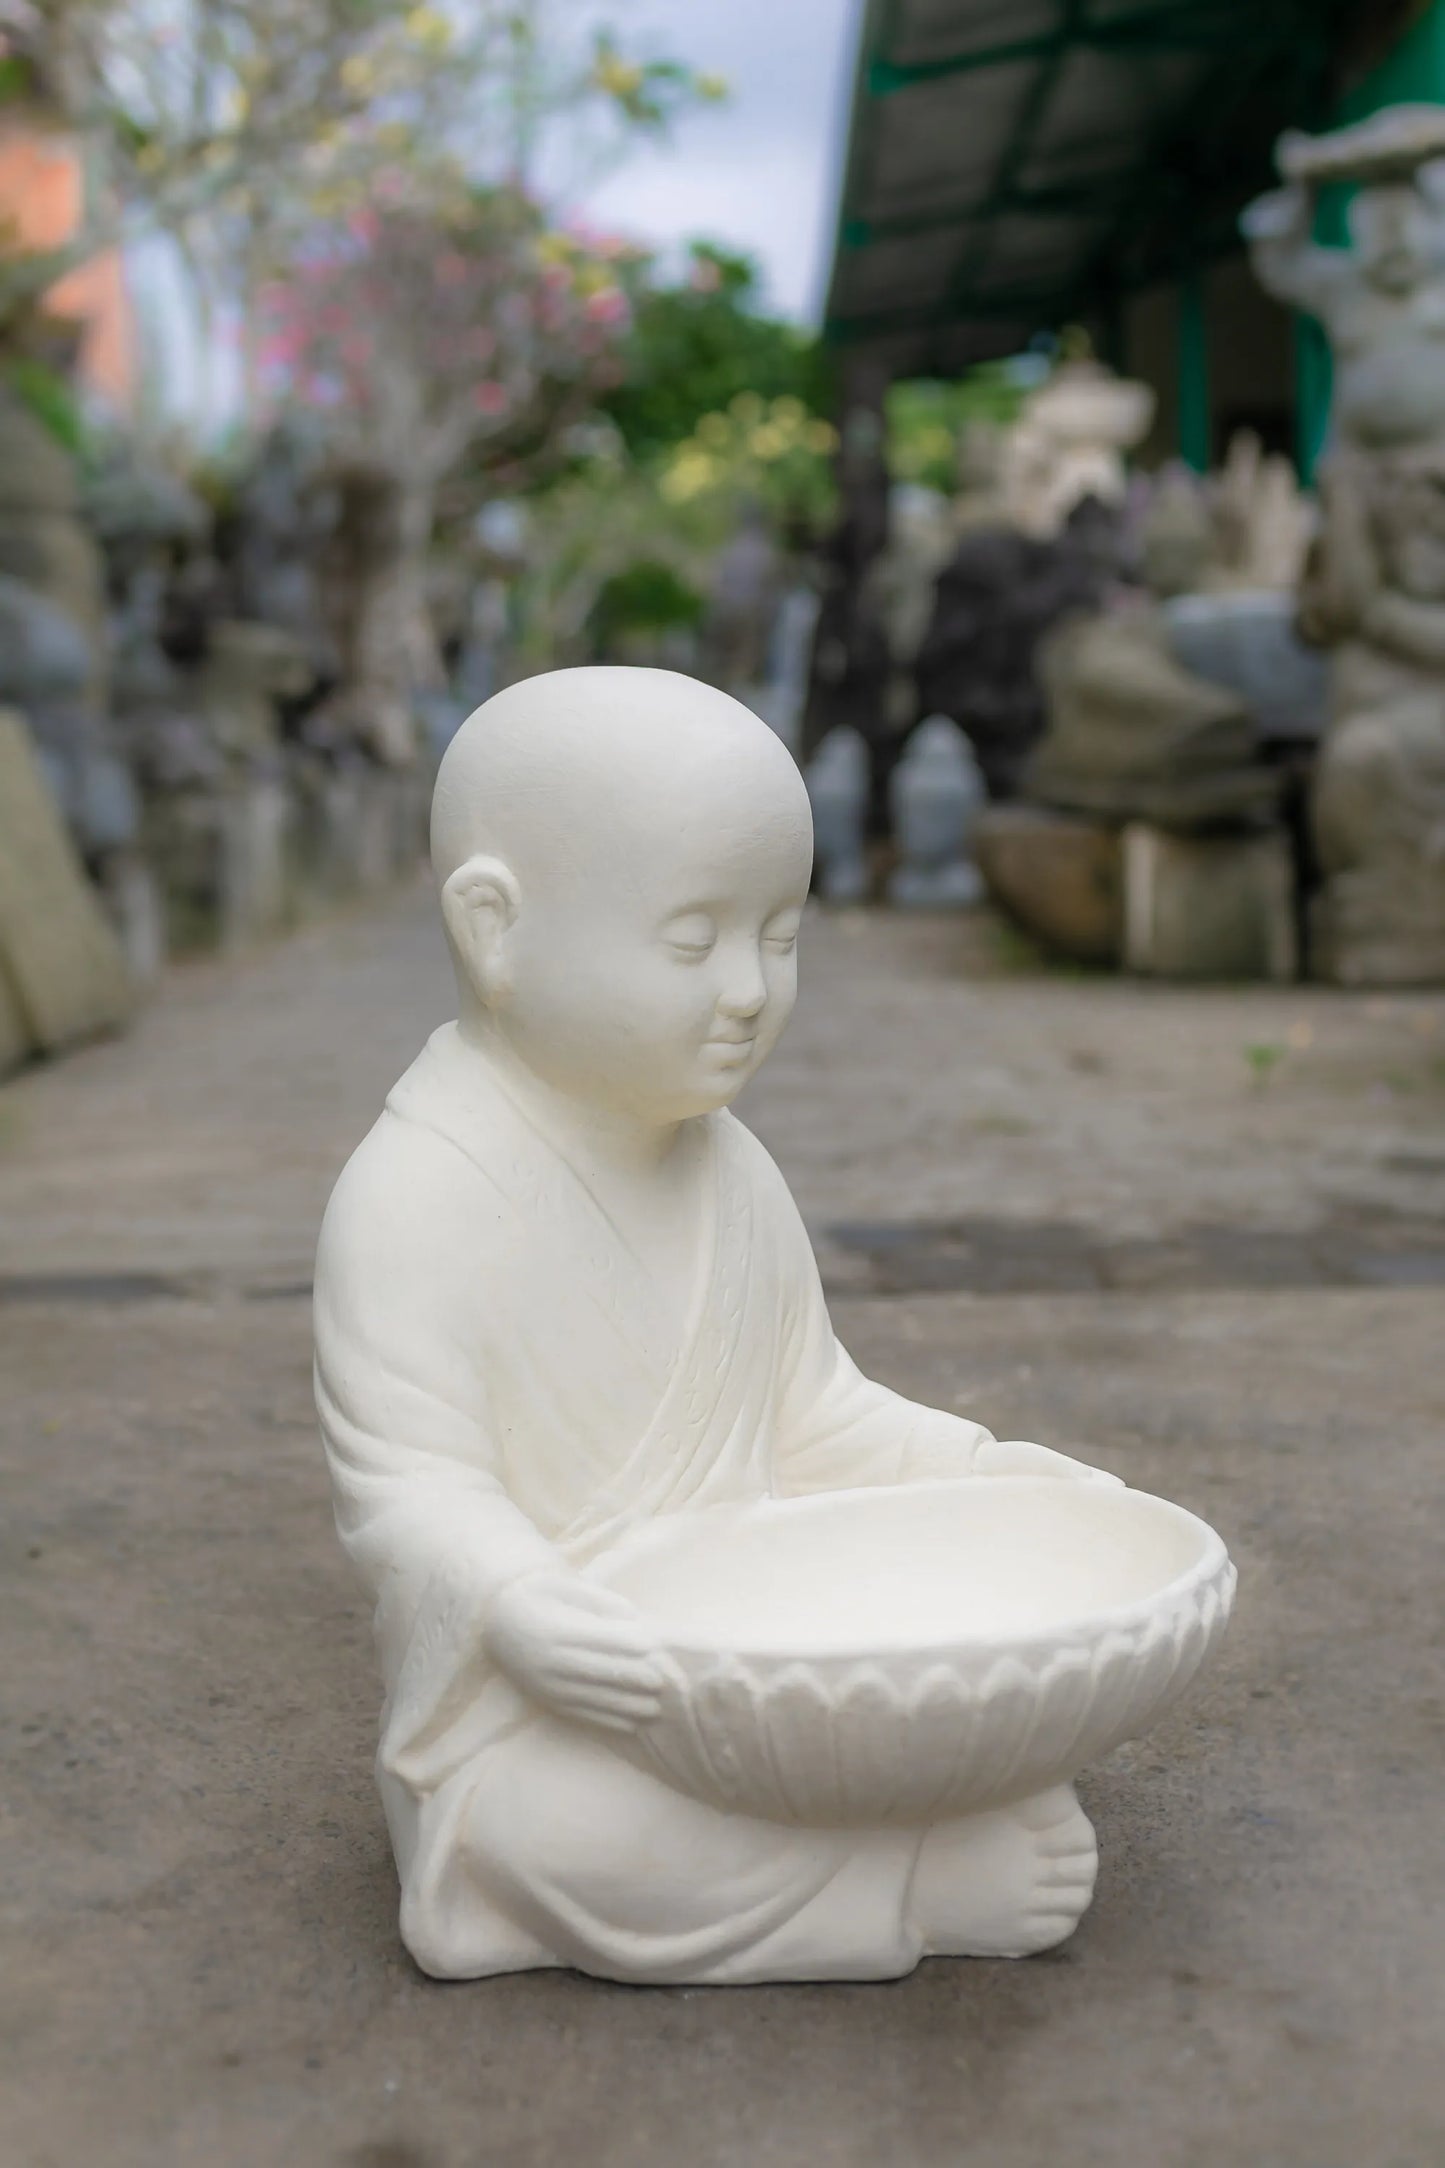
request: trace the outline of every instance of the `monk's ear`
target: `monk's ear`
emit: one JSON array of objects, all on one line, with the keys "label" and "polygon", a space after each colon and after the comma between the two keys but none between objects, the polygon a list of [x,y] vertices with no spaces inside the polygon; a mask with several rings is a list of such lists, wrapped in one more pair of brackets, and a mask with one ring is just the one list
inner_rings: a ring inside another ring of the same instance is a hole
[{"label": "monk's ear", "polygon": [[510,983],[506,937],[520,910],[520,890],[514,875],[501,859],[477,854],[458,867],[442,886],[441,903],[443,919],[452,947],[484,1005],[490,1006],[507,994]]}]

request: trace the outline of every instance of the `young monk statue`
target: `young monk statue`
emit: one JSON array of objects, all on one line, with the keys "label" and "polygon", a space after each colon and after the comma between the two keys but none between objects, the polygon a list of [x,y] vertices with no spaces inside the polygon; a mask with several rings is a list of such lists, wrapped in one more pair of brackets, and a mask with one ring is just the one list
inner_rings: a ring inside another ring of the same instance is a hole
[{"label": "young monk statue", "polygon": [[459,1018],[435,1033],[342,1173],[323,1224],[316,1280],[317,1391],[342,1540],[373,1593],[386,1696],[377,1769],[402,1885],[401,1934],[423,1970],[447,1978],[565,1964],[621,1980],[726,1982],[900,1975],[926,1953],[1027,1954],[1067,1937],[1091,1897],[1096,1847],[1071,1788],[925,1831],[805,1829],[721,1812],[672,1788],[628,1757],[626,1734],[656,1713],[660,1670],[644,1617],[582,1570],[638,1521],[732,1501],[953,1476],[1020,1472],[1105,1481],[1078,1463],[906,1400],[862,1377],[833,1336],[807,1234],[768,1153],[725,1109],[775,1045],[796,997],[795,946],[812,863],[808,798],[792,758],[763,723],[721,693],[668,671],[591,667],[537,677],[505,689],[465,723],[442,761],[431,842],[459,995]]}]

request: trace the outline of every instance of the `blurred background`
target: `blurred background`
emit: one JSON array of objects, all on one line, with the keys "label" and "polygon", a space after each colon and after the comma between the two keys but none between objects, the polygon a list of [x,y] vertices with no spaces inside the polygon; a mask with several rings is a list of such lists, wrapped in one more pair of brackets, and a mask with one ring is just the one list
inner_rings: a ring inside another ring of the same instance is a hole
[{"label": "blurred background", "polygon": [[[1445,2158],[1439,1933],[1420,1894],[1445,1880],[1440,1788],[1441,1285],[1445,1285],[1445,0],[0,0],[0,1437],[12,1464],[1,1547],[14,1791],[26,1830],[0,2074],[17,2162],[550,2168],[586,2153],[600,2168],[1041,2167],[1427,2168]],[[440,1992],[405,1962],[371,1772],[375,1700],[365,1608],[335,1545],[311,1402],[309,1300],[316,1228],[336,1173],[454,996],[423,860],[435,764],[462,718],[519,676],[592,661],[662,665],[725,686],[781,735],[806,773],[819,841],[796,1021],[741,1105],[799,1198],[843,1339],[886,1382],[1179,1499],[1221,1528],[1242,1572],[1226,1658],[1171,1727],[1113,1757],[1087,1798],[1107,1862],[1098,1905],[1068,1948],[1028,1967],[930,1965],[895,1988],[644,1995],[562,1975]]]},{"label": "blurred background", "polygon": [[[1445,976],[1434,846],[1439,757],[1411,743],[1406,813],[1376,760],[1318,761],[1331,700],[1377,710],[1385,693],[1331,690],[1330,653],[1362,645],[1316,485],[1322,452],[1351,443],[1349,396],[1331,423],[1331,310],[1386,425],[1352,433],[1355,450],[1412,448],[1414,557],[1431,518],[1428,293],[1434,290],[1445,14],[1411,0],[1070,0],[699,6],[343,0],[3,0],[0,35],[0,696],[10,715],[0,934],[0,1064],[118,1021],[173,957],[261,940],[403,873],[419,854],[430,773],[458,719],[515,676],[593,659],[664,664],[711,678],[755,705],[807,766],[820,820],[819,890],[834,901],[969,905],[985,894],[1050,956],[1170,976],[1428,983]],[[1398,698],[1433,677],[1445,636],[1415,627],[1375,648]],[[1415,611],[1445,608],[1445,584],[1420,566],[1379,575]],[[59,969],[54,897],[70,898],[73,992],[27,990]],[[1322,151],[1276,170],[1275,141],[1324,130]],[[1393,257],[1387,224],[1404,191],[1420,215]],[[1239,215],[1265,192],[1248,246]]]}]

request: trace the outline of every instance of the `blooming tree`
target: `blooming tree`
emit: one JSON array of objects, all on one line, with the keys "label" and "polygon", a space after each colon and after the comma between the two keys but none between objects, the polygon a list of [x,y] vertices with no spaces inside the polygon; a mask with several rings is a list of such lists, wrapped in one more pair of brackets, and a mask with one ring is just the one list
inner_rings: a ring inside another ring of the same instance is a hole
[{"label": "blooming tree", "polygon": [[308,409],[324,418],[339,473],[365,476],[369,501],[389,495],[390,573],[365,589],[351,646],[359,671],[384,692],[393,720],[405,706],[408,687],[440,677],[424,599],[425,569],[441,485],[464,475],[476,494],[536,477],[565,454],[570,425],[582,421],[617,375],[630,314],[627,284],[634,260],[623,248],[551,228],[540,210],[517,186],[456,187],[442,203],[429,202],[405,170],[379,176],[376,206],[318,226],[299,250],[293,269],[261,290],[261,383],[279,407]]},{"label": "blooming tree", "polygon": [[428,494],[461,462],[518,467],[543,454],[618,375],[622,337],[630,317],[626,281],[631,260],[624,250],[549,228],[537,207],[516,188],[462,189],[441,209],[407,197],[407,177],[398,171],[390,189],[382,175],[373,207],[315,228],[286,276],[272,277],[259,295],[263,384],[273,402],[304,405],[325,414],[336,446],[407,474],[415,490]]},{"label": "blooming tree", "polygon": [[405,172],[411,193],[444,203],[459,173],[476,185],[530,189],[530,170],[549,133],[590,145],[592,159],[616,157],[635,134],[662,131],[686,106],[721,96],[723,85],[668,59],[631,60],[605,30],[558,24],[553,0],[0,0],[0,85],[18,36],[68,124],[85,137],[95,175],[95,240],[113,238],[110,210],[119,210],[134,228],[159,227],[181,243],[208,324],[226,307],[239,311],[248,391],[258,383],[253,303],[263,281],[292,264],[319,221],[339,221],[375,205],[387,175]]}]

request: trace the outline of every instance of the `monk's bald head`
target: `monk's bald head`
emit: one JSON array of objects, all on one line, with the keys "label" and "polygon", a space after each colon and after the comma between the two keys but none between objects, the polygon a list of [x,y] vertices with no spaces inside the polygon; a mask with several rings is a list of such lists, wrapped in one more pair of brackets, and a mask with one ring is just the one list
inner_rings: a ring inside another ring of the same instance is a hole
[{"label": "monk's bald head", "polygon": [[581,668],[533,678],[506,689],[464,723],[440,766],[431,836],[445,926],[457,973],[462,1033],[490,1058],[614,1119],[655,1130],[726,1104],[766,1056],[791,1011],[796,989],[795,943],[808,886],[813,842],[807,795],[794,761],[767,726],[727,695],[679,674],[631,668]]},{"label": "monk's bald head", "polygon": [[642,668],[588,667],[543,674],[510,686],[475,711],[459,729],[441,762],[432,809],[430,852],[440,885],[478,852],[505,860],[524,881],[581,871],[583,860],[619,860],[640,840],[684,842],[721,821],[765,824],[803,836],[810,828],[806,793],[794,761],[773,732],[748,709],[718,690],[678,673]]}]

